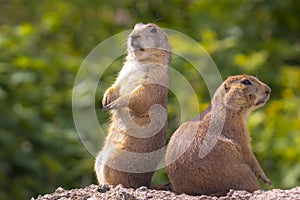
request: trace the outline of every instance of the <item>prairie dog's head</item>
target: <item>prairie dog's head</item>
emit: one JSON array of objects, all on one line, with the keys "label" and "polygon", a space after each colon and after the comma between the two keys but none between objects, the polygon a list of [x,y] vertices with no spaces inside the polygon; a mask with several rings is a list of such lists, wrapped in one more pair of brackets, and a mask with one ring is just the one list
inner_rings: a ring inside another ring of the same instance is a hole
[{"label": "prairie dog's head", "polygon": [[238,75],[236,76],[231,76],[227,78],[224,82],[221,87],[223,95],[224,95],[223,100],[223,105],[228,109],[234,112],[243,112],[247,113],[252,111],[264,105],[269,99],[271,91],[270,87],[265,84],[255,77],[247,75]]},{"label": "prairie dog's head", "polygon": [[[133,53],[132,54],[139,59],[150,59],[148,58],[154,59],[160,56],[168,56],[169,58],[170,47],[167,34],[160,28],[155,24],[152,23],[146,24],[139,23],[135,25],[134,29],[130,34],[128,38],[127,45],[129,54]],[[158,54],[163,54],[161,55]]]}]

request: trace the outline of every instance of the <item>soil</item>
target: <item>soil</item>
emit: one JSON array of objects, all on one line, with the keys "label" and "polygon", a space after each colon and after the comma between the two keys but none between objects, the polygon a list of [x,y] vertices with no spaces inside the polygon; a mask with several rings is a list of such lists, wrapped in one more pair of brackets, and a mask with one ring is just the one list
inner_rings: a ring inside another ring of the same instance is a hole
[{"label": "soil", "polygon": [[300,200],[300,186],[289,190],[274,189],[269,191],[259,190],[252,193],[242,191],[230,190],[226,196],[220,197],[215,197],[203,195],[199,196],[191,196],[184,194],[178,195],[174,193],[169,191],[157,190],[149,189],[145,187],[141,187],[137,189],[124,188],[120,185],[114,187],[106,184],[100,185],[91,185],[84,188],[74,189],[70,190],[66,190],[60,187],[56,189],[54,193],[50,194],[41,195],[36,198],[31,198],[31,200],[70,200],[99,200],[104,199],[111,200],[109,199],[120,200],[148,200],[152,199],[171,200],[210,200],[236,200],[240,199],[255,200],[280,200],[284,199],[293,200]]}]

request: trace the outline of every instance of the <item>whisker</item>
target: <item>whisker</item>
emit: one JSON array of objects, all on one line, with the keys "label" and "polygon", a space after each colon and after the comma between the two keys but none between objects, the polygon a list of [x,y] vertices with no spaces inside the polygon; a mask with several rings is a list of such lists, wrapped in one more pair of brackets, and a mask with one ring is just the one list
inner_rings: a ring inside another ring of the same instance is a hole
[{"label": "whisker", "polygon": [[158,14],[156,16],[153,22],[154,23],[158,23],[156,22],[160,21],[164,19],[163,12],[161,9]]},{"label": "whisker", "polygon": [[255,75],[256,78],[259,78],[260,77],[260,73],[256,70]]}]

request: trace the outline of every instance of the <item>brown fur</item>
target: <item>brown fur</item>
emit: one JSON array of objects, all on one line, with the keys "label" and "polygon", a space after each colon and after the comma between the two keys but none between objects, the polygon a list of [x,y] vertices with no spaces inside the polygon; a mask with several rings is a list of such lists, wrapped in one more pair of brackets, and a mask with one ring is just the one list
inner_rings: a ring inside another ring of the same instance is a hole
[{"label": "brown fur", "polygon": [[[195,195],[203,194],[214,195],[225,195],[230,189],[245,190],[252,192],[259,189],[259,186],[256,177],[271,185],[271,181],[266,176],[253,153],[250,144],[250,137],[247,128],[247,119],[250,112],[265,104],[268,99],[271,91],[269,87],[254,77],[246,75],[239,75],[237,76],[229,77],[219,88],[213,97],[211,106],[208,108],[205,114],[201,115],[199,120],[193,120],[182,124],[172,136],[167,148],[166,157],[167,171],[174,190],[178,193],[185,193]],[[209,127],[210,123],[215,123],[212,130],[217,130],[221,127],[221,132],[211,134],[211,138],[216,137],[215,144],[207,155],[203,153],[203,147],[208,136]],[[250,81],[251,85],[243,83],[246,80]],[[222,119],[224,119],[224,126],[222,127]],[[200,154],[205,156],[201,159]]]},{"label": "brown fur", "polygon": [[[103,110],[110,110],[111,116],[111,122],[105,144],[103,148],[99,153],[96,159],[95,168],[96,173],[99,183],[108,183],[112,185],[116,185],[121,184],[125,187],[136,188],[142,186],[149,186],[155,169],[161,158],[162,154],[159,150],[165,145],[167,124],[165,118],[161,120],[161,115],[157,110],[153,109],[153,105],[160,105],[159,110],[164,110],[166,116],[168,89],[168,66],[170,58],[170,49],[167,36],[156,24],[137,24],[129,36],[128,41],[128,54],[123,67],[115,83],[105,92],[102,102]],[[156,152],[150,155],[151,152]]]}]

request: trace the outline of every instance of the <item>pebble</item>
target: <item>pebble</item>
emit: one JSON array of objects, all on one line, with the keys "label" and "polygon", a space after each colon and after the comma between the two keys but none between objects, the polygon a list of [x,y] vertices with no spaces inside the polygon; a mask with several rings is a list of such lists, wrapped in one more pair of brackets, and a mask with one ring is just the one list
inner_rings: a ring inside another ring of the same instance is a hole
[{"label": "pebble", "polygon": [[[59,199],[62,200],[66,199],[79,200],[83,199],[92,200],[108,199],[125,200],[153,200],[158,199],[165,200],[241,200],[239,199],[251,200],[300,200],[300,186],[289,190],[274,189],[269,191],[259,190],[252,193],[245,191],[230,190],[226,196],[219,197],[219,198],[211,196],[204,195],[198,196],[192,196],[184,194],[178,195],[170,191],[165,191],[149,189],[145,187],[141,187],[135,190],[131,188],[125,188],[120,185],[114,187],[107,184],[98,185],[91,185],[84,188],[75,189],[71,190],[66,190],[60,187],[56,189],[54,193],[51,194],[39,195],[36,200],[55,200]],[[31,200],[35,200],[32,197]]]}]

